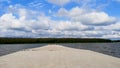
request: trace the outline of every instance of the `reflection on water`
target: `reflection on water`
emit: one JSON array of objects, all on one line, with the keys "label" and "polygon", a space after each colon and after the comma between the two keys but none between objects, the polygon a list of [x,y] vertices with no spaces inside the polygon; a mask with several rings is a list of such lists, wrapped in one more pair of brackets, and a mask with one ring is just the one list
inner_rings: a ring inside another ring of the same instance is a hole
[{"label": "reflection on water", "polygon": [[[61,45],[73,48],[81,49],[85,49],[90,50],[101,53],[113,56],[118,57],[120,58],[120,43],[64,43],[66,44],[63,43],[61,44],[57,44],[60,45]],[[11,53],[22,50],[30,48],[32,48],[44,46],[49,44],[0,44],[0,56],[1,56]]]}]

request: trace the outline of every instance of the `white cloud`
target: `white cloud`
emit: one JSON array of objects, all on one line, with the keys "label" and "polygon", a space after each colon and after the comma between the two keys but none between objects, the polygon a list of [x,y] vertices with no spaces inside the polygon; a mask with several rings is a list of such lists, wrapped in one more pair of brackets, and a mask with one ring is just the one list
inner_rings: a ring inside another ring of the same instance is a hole
[{"label": "white cloud", "polygon": [[74,22],[66,21],[62,21],[58,22],[57,20],[58,24],[54,25],[54,28],[58,30],[65,31],[80,31],[89,29],[89,27],[82,24],[78,22]]},{"label": "white cloud", "polygon": [[107,13],[101,11],[97,11],[89,9],[82,9],[78,7],[76,7],[72,9],[69,11],[67,11],[64,9],[65,10],[61,9],[58,11],[58,15],[61,16],[62,15],[63,16],[67,16],[68,17],[73,21],[77,22],[81,22],[82,24],[91,25],[108,25],[113,23],[116,22],[116,18],[108,15]]},{"label": "white cloud", "polygon": [[24,16],[27,17],[29,16],[26,14],[30,14],[26,12],[28,11],[24,11],[22,14],[20,9],[18,12],[17,12],[19,16],[18,18],[12,13],[7,13],[1,16],[0,19],[0,26],[1,26],[0,28],[1,32],[0,30],[1,35],[0,36],[3,37],[23,37],[21,36],[26,37],[68,37],[68,36],[72,37],[72,36],[77,34],[73,33],[70,32],[88,30],[90,27],[84,25],[79,22],[63,21],[56,21],[49,19],[51,18],[43,15],[36,16],[36,18],[35,19],[29,18],[30,19],[26,18],[23,19],[22,17]]},{"label": "white cloud", "polygon": [[115,22],[117,20],[115,18],[107,15],[106,13],[102,12],[89,12],[91,13],[87,13],[79,16],[72,17],[72,20],[77,21],[79,21],[83,23],[83,24],[94,25],[108,25]]},{"label": "white cloud", "polygon": [[71,1],[72,0],[46,0],[50,3],[55,4],[61,6],[63,6]]},{"label": "white cloud", "polygon": [[25,26],[26,23],[21,23],[22,21],[18,19],[14,16],[13,15],[12,13],[7,13],[9,14],[4,14],[4,15],[0,17],[0,27],[1,25],[0,29],[10,30],[14,30],[23,31],[21,30],[26,31],[27,31],[27,30]]},{"label": "white cloud", "polygon": [[[110,38],[119,38],[120,36],[120,22],[115,23],[115,18],[108,15],[107,13],[99,11],[91,10],[89,11],[86,9],[81,8],[77,7],[74,8],[69,11],[63,8],[62,8],[59,10],[57,15],[61,16],[59,17],[66,16],[64,17],[68,17],[72,20],[54,20],[49,16],[44,15],[43,13],[38,13],[40,12],[30,10],[23,8],[14,8],[14,7],[12,8],[16,11],[15,12],[11,12],[3,14],[0,18],[0,37],[74,37],[79,38],[77,37],[84,38],[82,37],[91,38]],[[107,23],[109,25],[105,26],[103,26]],[[100,26],[94,26],[97,25],[100,24]],[[114,22],[113,24],[110,23]]]},{"label": "white cloud", "polygon": [[112,34],[104,35],[103,38],[114,39],[120,39],[120,31],[119,34],[116,34],[112,35],[114,34],[110,35]]},{"label": "white cloud", "polygon": [[116,23],[106,26],[104,26],[96,27],[96,30],[109,30],[116,31],[120,31],[120,22],[116,22]]},{"label": "white cloud", "polygon": [[[120,27],[119,22],[115,24],[110,25],[106,27],[103,27],[106,28],[110,28],[109,30],[103,29],[99,30],[95,29],[90,30],[92,27],[85,25],[83,25],[83,24],[79,22],[65,21],[55,21],[50,19],[50,17],[44,16],[38,16],[37,19],[28,19],[30,20],[24,19],[17,18],[11,13],[7,13],[9,14],[4,14],[4,15],[0,17],[0,27],[1,25],[0,30],[0,37],[70,37],[79,38],[77,37],[84,38],[113,38],[115,39],[120,38],[120,31],[115,31],[112,29],[120,29],[119,27],[119,25]],[[102,26],[101,27],[103,28]]]}]

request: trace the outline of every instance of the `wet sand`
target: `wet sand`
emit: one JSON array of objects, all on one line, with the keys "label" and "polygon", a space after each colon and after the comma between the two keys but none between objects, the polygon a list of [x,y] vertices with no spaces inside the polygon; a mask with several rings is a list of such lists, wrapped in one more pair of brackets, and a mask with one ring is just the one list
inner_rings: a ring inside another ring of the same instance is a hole
[{"label": "wet sand", "polygon": [[110,56],[95,52],[89,50],[77,49],[66,47],[59,45],[49,45],[45,46],[36,48],[28,49],[14,53],[10,54],[0,57],[0,68],[120,68],[120,58],[118,58]]}]

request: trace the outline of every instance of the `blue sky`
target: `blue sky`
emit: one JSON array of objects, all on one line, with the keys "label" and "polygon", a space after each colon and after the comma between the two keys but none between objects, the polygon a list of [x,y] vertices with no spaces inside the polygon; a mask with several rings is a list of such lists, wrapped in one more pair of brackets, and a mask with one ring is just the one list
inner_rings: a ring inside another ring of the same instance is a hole
[{"label": "blue sky", "polygon": [[62,37],[87,38],[103,38],[116,39],[120,39],[120,0],[0,0],[0,37],[58,37]]}]

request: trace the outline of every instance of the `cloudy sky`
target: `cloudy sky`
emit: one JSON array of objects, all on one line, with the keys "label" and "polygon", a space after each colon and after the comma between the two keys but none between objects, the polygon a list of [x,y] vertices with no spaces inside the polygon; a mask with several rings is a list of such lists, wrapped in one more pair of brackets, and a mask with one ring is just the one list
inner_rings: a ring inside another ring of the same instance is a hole
[{"label": "cloudy sky", "polygon": [[72,38],[103,38],[116,39],[120,39],[120,0],[0,0],[0,37],[32,37],[37,38],[42,37],[46,38],[51,37],[59,38],[63,37]]}]

